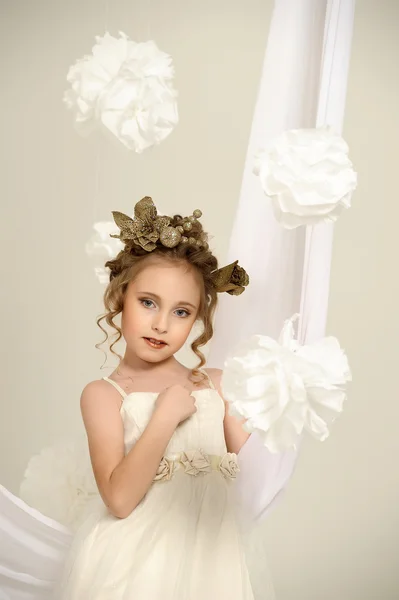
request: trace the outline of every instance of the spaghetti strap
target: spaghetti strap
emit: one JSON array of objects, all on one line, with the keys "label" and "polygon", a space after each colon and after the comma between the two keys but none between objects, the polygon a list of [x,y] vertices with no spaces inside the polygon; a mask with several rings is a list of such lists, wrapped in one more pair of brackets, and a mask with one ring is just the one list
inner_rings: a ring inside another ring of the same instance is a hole
[{"label": "spaghetti strap", "polygon": [[207,377],[209,385],[211,389],[216,390],[216,388],[210,376],[204,369],[200,369],[201,372]]},{"label": "spaghetti strap", "polygon": [[114,381],[106,377],[101,378],[109,383],[121,394],[122,398],[126,398],[127,395],[123,389]]}]

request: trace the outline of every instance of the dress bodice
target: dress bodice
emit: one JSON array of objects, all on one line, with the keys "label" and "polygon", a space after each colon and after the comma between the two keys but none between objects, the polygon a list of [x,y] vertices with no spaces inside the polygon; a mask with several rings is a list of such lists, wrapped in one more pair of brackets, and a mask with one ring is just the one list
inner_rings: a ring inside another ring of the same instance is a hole
[{"label": "dress bodice", "polygon": [[[226,447],[223,424],[225,412],[224,402],[216,389],[203,389],[192,392],[197,410],[193,415],[177,427],[169,443],[165,453],[165,458],[189,450],[203,449],[207,454],[223,456],[226,452]],[[124,434],[125,452],[127,453],[140,437],[147,426],[152,415],[158,394],[147,392],[134,392],[125,396],[121,409],[121,414],[124,425]]]}]

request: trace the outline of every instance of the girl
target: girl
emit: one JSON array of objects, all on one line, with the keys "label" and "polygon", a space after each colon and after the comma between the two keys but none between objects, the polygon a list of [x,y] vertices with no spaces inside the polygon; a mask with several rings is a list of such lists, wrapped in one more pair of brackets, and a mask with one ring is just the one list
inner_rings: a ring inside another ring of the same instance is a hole
[{"label": "girl", "polygon": [[[198,219],[202,213],[196,210],[190,218],[159,217],[150,197],[136,204],[134,220],[115,212],[114,218],[121,231],[119,237],[126,245],[116,259],[109,261],[110,281],[105,293],[105,314],[97,321],[102,330],[102,320],[116,330],[117,338],[111,347],[124,336],[126,350],[118,368],[108,378],[88,384],[81,395],[81,410],[87,434],[93,471],[104,506],[87,519],[76,535],[67,562],[58,597],[66,600],[254,600],[231,494],[238,468],[236,456],[248,438],[239,421],[228,414],[220,389],[220,370],[202,370],[204,358],[199,349],[212,338],[212,320],[219,290],[235,295],[240,294],[248,283],[248,276],[236,263],[220,270],[207,244],[207,238]],[[184,345],[196,321],[202,322],[203,331],[191,346],[199,360],[199,367],[190,371],[173,356]],[[120,327],[113,321],[119,314],[122,318]]]}]

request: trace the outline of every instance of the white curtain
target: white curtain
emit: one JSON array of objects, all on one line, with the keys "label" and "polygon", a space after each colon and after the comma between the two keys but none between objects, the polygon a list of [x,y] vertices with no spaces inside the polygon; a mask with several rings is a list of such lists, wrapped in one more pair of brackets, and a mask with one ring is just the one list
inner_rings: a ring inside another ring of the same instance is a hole
[{"label": "white curtain", "polygon": [[[321,81],[316,124],[319,126],[326,125],[332,126],[338,133],[342,132],[350,57],[355,5],[355,0],[328,1],[327,8],[322,60]],[[333,225],[320,225],[316,227],[308,227],[306,233],[304,264],[302,282],[299,331],[301,342],[310,342],[324,336],[327,317],[330,270],[333,236]]]},{"label": "white curtain", "polygon": [[[242,296],[221,298],[215,326],[215,337],[210,351],[209,364],[222,368],[226,356],[236,344],[255,333],[277,337],[285,320],[300,311],[299,335],[302,343],[324,336],[327,311],[333,227],[321,225],[286,231],[275,221],[270,203],[265,197],[258,179],[253,173],[254,155],[262,148],[267,149],[275,137],[285,130],[330,125],[340,132],[343,120],[354,13],[354,0],[276,0],[249,142],[240,195],[228,253],[228,262],[238,259],[250,275],[250,285]],[[264,516],[291,476],[297,456],[295,451],[273,455],[263,447],[256,435],[252,435],[239,454],[241,469],[237,489],[246,506],[251,509],[255,517]]]}]

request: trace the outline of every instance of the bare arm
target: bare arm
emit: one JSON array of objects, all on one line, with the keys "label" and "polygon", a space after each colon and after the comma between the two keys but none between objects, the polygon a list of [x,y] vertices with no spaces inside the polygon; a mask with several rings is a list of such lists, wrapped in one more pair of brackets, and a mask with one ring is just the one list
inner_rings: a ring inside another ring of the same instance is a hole
[{"label": "bare arm", "polygon": [[123,423],[120,413],[120,398],[118,393],[103,381],[96,381],[89,384],[83,391],[81,399],[81,411],[87,434],[92,465],[99,491],[105,504],[114,516],[125,519],[136,507],[144,497],[151,485],[167,446],[178,424],[196,411],[194,400],[183,386],[173,386],[159,395],[154,412],[146,428],[140,438],[128,453],[124,455],[124,432]]},{"label": "bare arm", "polygon": [[120,396],[103,381],[95,381],[86,386],[81,397],[81,411],[87,434],[92,465],[99,491],[106,506],[115,517],[124,518],[130,514],[146,494],[153,480],[163,455],[177,424],[173,417],[169,419],[165,411],[155,410],[147,427],[138,441],[125,457],[124,452],[124,432],[122,419],[120,413]]},{"label": "bare arm", "polygon": [[[242,425],[246,419],[240,420],[235,417],[230,415],[228,411],[228,403],[225,401],[226,408],[224,422],[224,431],[227,449],[229,452],[238,454],[242,447],[251,435],[243,430]],[[222,398],[223,398],[221,387],[221,381],[222,371],[218,369],[207,369],[207,372]]]}]

